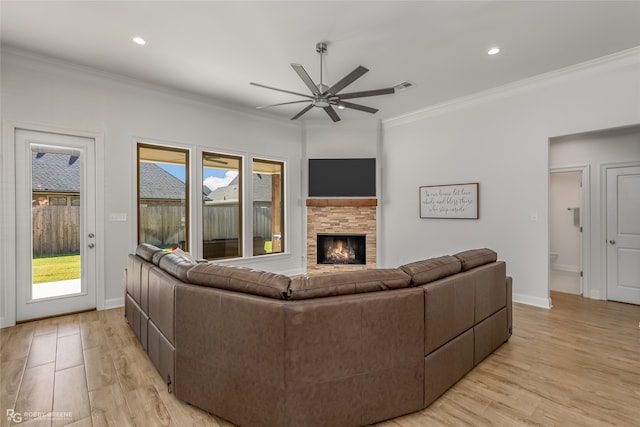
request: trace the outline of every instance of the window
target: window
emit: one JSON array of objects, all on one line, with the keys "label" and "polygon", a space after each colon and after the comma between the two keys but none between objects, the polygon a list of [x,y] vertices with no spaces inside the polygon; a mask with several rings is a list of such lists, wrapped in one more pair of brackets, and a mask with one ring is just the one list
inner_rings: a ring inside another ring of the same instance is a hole
[{"label": "window", "polygon": [[242,157],[206,152],[202,153],[202,175],[203,179],[202,212],[202,241],[203,257],[207,259],[242,257]]},{"label": "window", "polygon": [[138,243],[148,243],[167,249],[180,248],[188,252],[189,248],[188,236],[189,232],[189,153],[187,149],[182,149],[142,144],[137,145],[138,182]]},{"label": "window", "polygon": [[50,196],[49,199],[49,205],[52,206],[67,206],[67,199],[66,197],[54,196]]},{"label": "window", "polygon": [[253,206],[253,255],[258,255],[284,252],[284,183],[283,179],[284,163],[275,161],[254,159],[252,163],[253,192],[252,196]]}]

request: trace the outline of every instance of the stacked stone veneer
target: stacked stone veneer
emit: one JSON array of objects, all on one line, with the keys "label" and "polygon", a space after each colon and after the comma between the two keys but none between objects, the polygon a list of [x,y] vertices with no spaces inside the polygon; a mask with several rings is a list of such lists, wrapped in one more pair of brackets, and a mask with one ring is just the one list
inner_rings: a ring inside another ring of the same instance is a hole
[{"label": "stacked stone veneer", "polygon": [[[376,225],[376,205],[372,206],[307,206],[307,274],[310,275],[329,272],[355,271],[376,268],[376,236],[377,232]],[[366,234],[366,265],[355,265],[341,264],[333,265],[317,264],[317,234]]]}]

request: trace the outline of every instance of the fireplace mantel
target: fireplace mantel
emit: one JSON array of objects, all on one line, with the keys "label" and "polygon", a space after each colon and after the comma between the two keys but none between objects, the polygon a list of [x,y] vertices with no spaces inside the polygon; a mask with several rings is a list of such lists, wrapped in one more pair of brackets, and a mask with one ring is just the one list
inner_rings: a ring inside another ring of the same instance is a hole
[{"label": "fireplace mantel", "polygon": [[376,207],[378,202],[376,198],[364,199],[350,199],[342,198],[320,199],[311,198],[306,200],[306,207],[329,207],[327,206],[335,207]]}]

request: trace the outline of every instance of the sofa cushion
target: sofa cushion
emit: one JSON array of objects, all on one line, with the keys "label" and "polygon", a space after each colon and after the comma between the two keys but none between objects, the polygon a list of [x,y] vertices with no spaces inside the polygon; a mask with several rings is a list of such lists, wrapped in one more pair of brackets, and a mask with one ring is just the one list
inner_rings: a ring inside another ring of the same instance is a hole
[{"label": "sofa cushion", "polygon": [[462,265],[462,271],[467,271],[478,266],[497,261],[497,253],[490,249],[486,248],[478,249],[469,250],[458,253],[453,256],[459,259]]},{"label": "sofa cushion", "polygon": [[297,300],[371,292],[380,291],[391,289],[407,288],[409,286],[411,279],[406,273],[399,269],[375,269],[371,270],[367,270],[297,277],[292,280],[289,290],[289,299],[293,300]]},{"label": "sofa cushion", "polygon": [[143,244],[138,245],[136,249],[136,255],[144,259],[145,261],[152,262],[154,254],[159,252],[163,252],[162,249],[150,244],[146,243],[141,243]]},{"label": "sofa cushion", "polygon": [[171,252],[161,250],[153,254],[152,261],[153,264],[157,266],[159,266],[160,259]]},{"label": "sofa cushion", "polygon": [[172,253],[166,253],[168,254],[160,258],[158,266],[163,270],[175,277],[183,282],[188,282],[187,271],[193,267],[196,263],[178,254]]},{"label": "sofa cushion", "polygon": [[405,272],[412,277],[413,285],[418,286],[429,283],[444,277],[459,273],[462,267],[459,259],[452,256],[442,256],[440,257],[427,259],[403,265],[400,268]]},{"label": "sofa cushion", "polygon": [[189,282],[194,284],[216,288],[229,290],[278,299],[285,299],[291,279],[287,276],[268,272],[254,270],[247,268],[227,266],[211,263],[200,263],[188,271],[187,275]]}]

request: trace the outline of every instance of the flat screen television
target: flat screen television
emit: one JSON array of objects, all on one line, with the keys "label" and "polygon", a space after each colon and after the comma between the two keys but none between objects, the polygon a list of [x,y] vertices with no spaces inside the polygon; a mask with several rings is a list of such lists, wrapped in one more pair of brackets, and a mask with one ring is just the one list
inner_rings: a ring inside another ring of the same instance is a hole
[{"label": "flat screen television", "polygon": [[376,197],[376,158],[347,158],[345,159],[309,159],[308,178],[309,185],[308,192],[309,197]]}]

